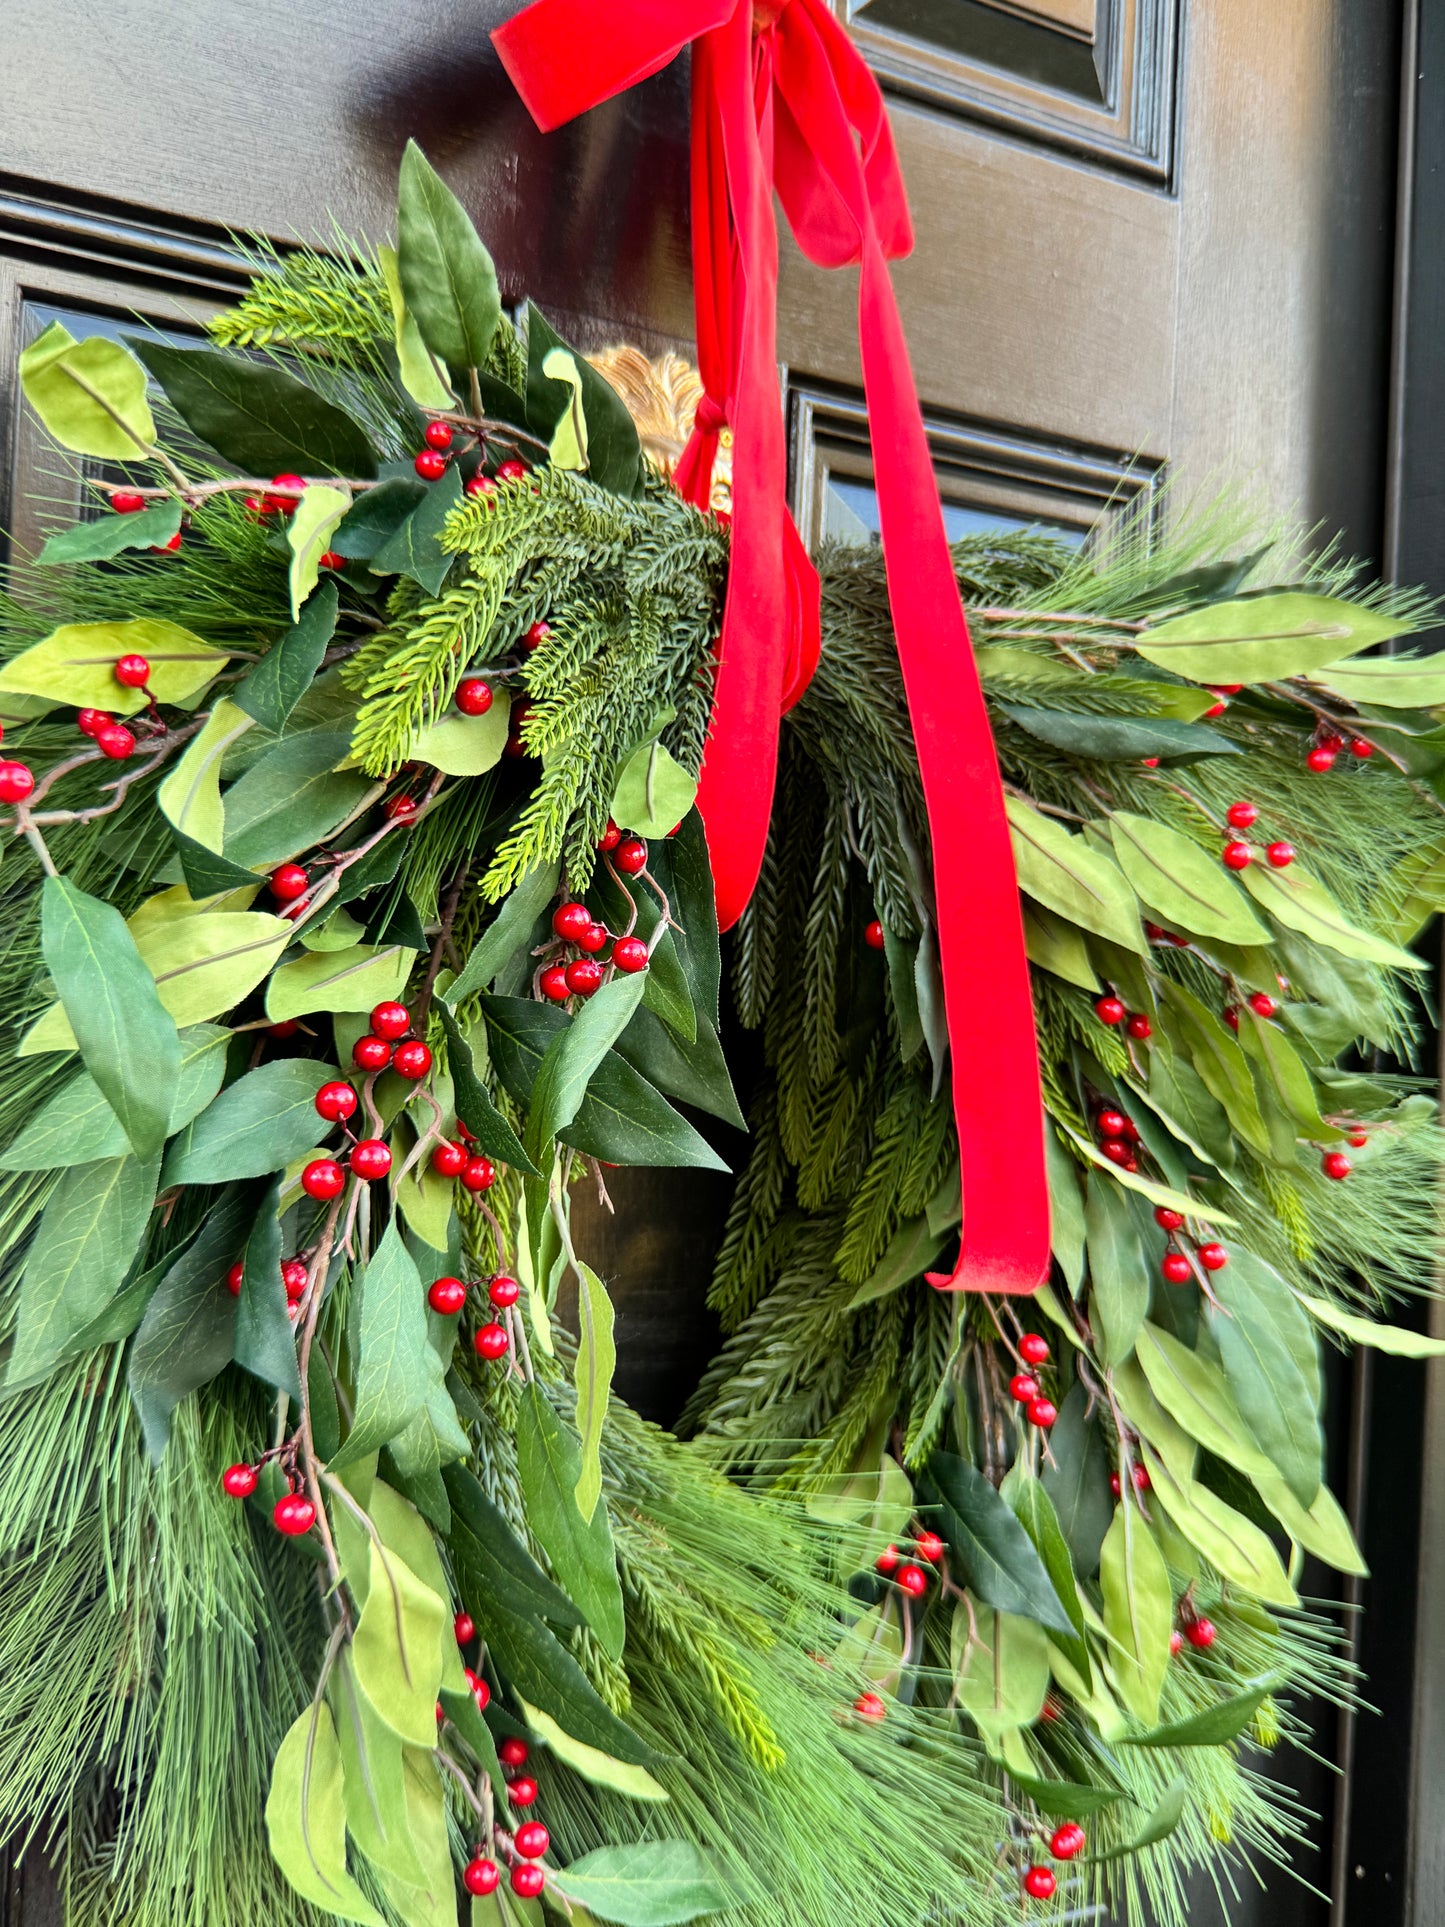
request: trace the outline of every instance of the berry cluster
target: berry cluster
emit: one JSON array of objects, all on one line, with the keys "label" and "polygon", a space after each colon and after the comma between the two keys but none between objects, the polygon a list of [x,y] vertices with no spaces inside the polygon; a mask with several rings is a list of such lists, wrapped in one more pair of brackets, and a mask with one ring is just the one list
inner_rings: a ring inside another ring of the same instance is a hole
[{"label": "berry cluster", "polygon": [[1332,768],[1340,752],[1347,749],[1350,756],[1361,761],[1368,760],[1374,753],[1374,744],[1359,736],[1346,738],[1330,725],[1322,722],[1316,728],[1314,742],[1305,759],[1307,768],[1314,773],[1323,774]]},{"label": "berry cluster", "polygon": [[1199,1651],[1208,1650],[1216,1642],[1217,1630],[1212,1621],[1197,1612],[1190,1597],[1187,1593],[1179,1604],[1179,1626],[1171,1632],[1169,1644],[1171,1656],[1178,1656],[1186,1643]]},{"label": "berry cluster", "polygon": [[[630,934],[613,936],[581,901],[570,900],[559,906],[552,916],[552,930],[561,948],[537,971],[536,986],[543,997],[559,1004],[574,996],[590,998],[605,982],[607,965],[627,975],[646,970],[651,957],[645,941]],[[611,819],[598,846],[616,872],[631,878],[646,869],[648,850],[643,839],[625,836]],[[601,955],[610,943],[610,956]]]},{"label": "berry cluster", "polygon": [[1152,1023],[1149,1017],[1142,1013],[1129,1013],[1123,1001],[1115,994],[1109,993],[1096,1000],[1094,1007],[1096,1015],[1102,1023],[1111,1027],[1124,1024],[1128,1037],[1143,1042],[1152,1036]]},{"label": "berry cluster", "polygon": [[[305,1294],[309,1279],[309,1267],[305,1259],[298,1255],[283,1261],[280,1267],[281,1277],[286,1296],[288,1315],[294,1323],[299,1314],[300,1302]],[[228,1269],[225,1281],[227,1289],[233,1297],[240,1297],[244,1278],[244,1261],[239,1260]]]},{"label": "berry cluster", "polygon": [[1208,1241],[1195,1245],[1191,1257],[1182,1233],[1186,1222],[1184,1214],[1168,1206],[1158,1206],[1154,1212],[1155,1221],[1167,1235],[1167,1248],[1161,1263],[1161,1274],[1167,1282],[1178,1285],[1186,1283],[1196,1272],[1196,1267],[1211,1273],[1224,1269],[1229,1261],[1226,1248],[1217,1241]]},{"label": "berry cluster", "polygon": [[[1237,873],[1249,868],[1259,853],[1250,842],[1240,837],[1232,837],[1225,842],[1221,855],[1224,866]],[[1229,827],[1236,830],[1249,830],[1257,820],[1258,808],[1252,801],[1239,800],[1229,806],[1225,815]],[[1292,844],[1284,840],[1275,840],[1266,845],[1263,854],[1269,866],[1276,869],[1285,869],[1295,860],[1296,852]]]},{"label": "berry cluster", "polygon": [[[1074,1858],[1086,1848],[1087,1838],[1084,1828],[1076,1822],[1068,1822],[1059,1826],[1049,1837],[1048,1851],[1055,1860],[1067,1862]],[[1057,1881],[1054,1872],[1044,1864],[1034,1864],[1024,1872],[1022,1883],[1025,1894],[1033,1899],[1050,1899],[1056,1891]]]},{"label": "berry cluster", "polygon": [[[463,1883],[469,1893],[483,1898],[496,1891],[502,1874],[495,1855],[499,1851],[509,1866],[509,1884],[513,1892],[525,1899],[535,1899],[544,1889],[547,1874],[540,1863],[551,1845],[547,1827],[537,1819],[523,1820],[511,1834],[501,1826],[494,1829],[494,1840],[478,1846],[463,1871]],[[510,1807],[525,1809],[537,1801],[537,1781],[521,1771],[530,1757],[527,1743],[518,1737],[506,1737],[498,1747],[498,1757],[507,1779],[507,1796]]]},{"label": "berry cluster", "polygon": [[921,1529],[911,1541],[915,1557],[905,1561],[897,1545],[890,1543],[874,1562],[877,1573],[894,1584],[908,1597],[922,1598],[928,1590],[929,1577],[923,1566],[939,1567],[945,1552],[945,1541],[932,1529]]},{"label": "berry cluster", "polygon": [[[453,1316],[461,1312],[466,1302],[469,1289],[460,1279],[448,1276],[436,1279],[428,1289],[428,1302],[432,1310],[443,1316]],[[506,1325],[494,1316],[478,1328],[472,1343],[479,1356],[490,1361],[500,1359],[509,1350],[510,1340]],[[486,1287],[491,1308],[505,1314],[517,1303],[520,1293],[518,1281],[507,1274],[496,1274]]]},{"label": "berry cluster", "polygon": [[1137,1149],[1139,1142],[1139,1132],[1133,1121],[1111,1104],[1105,1103],[1095,1112],[1094,1125],[1101,1153],[1111,1162],[1132,1174],[1139,1169]]},{"label": "berry cluster", "polygon": [[263,1467],[273,1456],[284,1460],[287,1489],[271,1508],[274,1527],[285,1536],[296,1537],[311,1531],[317,1517],[315,1504],[300,1488],[300,1481],[294,1467],[294,1439],[275,1453],[268,1453],[255,1463],[239,1462],[226,1468],[221,1481],[223,1490],[229,1497],[239,1500],[248,1499],[256,1492]]},{"label": "berry cluster", "polygon": [[[1022,1406],[1028,1422],[1041,1430],[1049,1430],[1057,1419],[1057,1407],[1043,1392],[1034,1370],[1021,1369],[1010,1378],[1009,1391],[1014,1400]],[[1018,1350],[1022,1364],[1035,1368],[1046,1366],[1050,1357],[1048,1342],[1039,1334],[1026,1332],[1020,1340]]]}]

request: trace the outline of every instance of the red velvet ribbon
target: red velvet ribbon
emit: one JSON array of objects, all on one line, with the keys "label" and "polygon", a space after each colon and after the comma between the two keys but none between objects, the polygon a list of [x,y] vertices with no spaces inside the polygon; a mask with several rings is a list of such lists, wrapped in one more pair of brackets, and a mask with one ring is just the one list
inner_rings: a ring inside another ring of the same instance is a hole
[{"label": "red velvet ribbon", "polygon": [[736,920],[755,886],[771,819],[780,717],[811,679],[819,654],[819,585],[786,505],[786,451],[776,357],[777,193],[802,252],[820,266],[860,265],[859,334],[890,602],[928,810],[963,1193],[961,1253],[954,1273],[928,1274],[936,1287],[1030,1293],[1048,1276],[1049,1216],[1034,1019],[1015,870],[994,745],[951,563],[926,436],[887,262],[910,253],[913,237],[902,180],[879,87],[824,0],[535,0],[492,35],[502,60],[539,127],[550,129],[651,75],[692,44],[692,199],[699,368],[707,392],[675,479],[687,497],[705,508],[721,427],[733,429],[732,549],[712,726],[698,801],[705,820],[726,829],[710,841],[722,927]]}]

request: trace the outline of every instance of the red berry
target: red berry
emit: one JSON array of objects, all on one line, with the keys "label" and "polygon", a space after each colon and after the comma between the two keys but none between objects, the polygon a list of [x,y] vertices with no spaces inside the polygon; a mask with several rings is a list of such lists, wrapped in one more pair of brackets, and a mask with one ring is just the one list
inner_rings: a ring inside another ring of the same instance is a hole
[{"label": "red berry", "polygon": [[1348,1134],[1347,1141],[1354,1148],[1363,1148],[1368,1142],[1368,1134],[1361,1129]]},{"label": "red berry", "polygon": [[1049,1399],[1041,1396],[1030,1401],[1026,1408],[1026,1415],[1028,1422],[1041,1429],[1046,1430],[1052,1427],[1057,1418],[1057,1409]]},{"label": "red berry", "polygon": [[1128,1018],[1126,1026],[1127,1033],[1130,1038],[1138,1040],[1147,1040],[1152,1034],[1152,1022],[1145,1014],[1134,1014]]},{"label": "red berry", "polygon": [[401,794],[389,798],[383,806],[383,813],[390,821],[408,821],[416,815],[419,807],[415,799],[409,795]]},{"label": "red berry", "polygon": [[1184,1214],[1172,1208],[1161,1206],[1154,1209],[1154,1217],[1156,1224],[1166,1231],[1173,1231],[1182,1227],[1185,1221]]},{"label": "red berry", "polygon": [[270,875],[268,886],[271,894],[281,902],[294,901],[305,894],[309,886],[309,878],[305,869],[298,864],[283,864]]},{"label": "red berry", "polygon": [[222,1485],[226,1494],[235,1499],[245,1499],[256,1491],[259,1481],[259,1473],[255,1466],[245,1463],[230,1465],[223,1474]]},{"label": "red berry", "polygon": [[482,474],[476,474],[467,481],[464,487],[465,494],[473,498],[495,496],[496,486],[490,477]]},{"label": "red berry", "polygon": [[1198,1246],[1196,1255],[1205,1269],[1213,1272],[1225,1268],[1229,1262],[1227,1250],[1221,1243],[1211,1242]]},{"label": "red berry", "polygon": [[463,1883],[469,1893],[484,1898],[494,1892],[500,1882],[500,1871],[495,1861],[478,1855],[469,1861],[463,1872]]},{"label": "red berry", "polygon": [[1059,1827],[1050,1838],[1049,1848],[1052,1855],[1059,1860],[1070,1860],[1083,1850],[1086,1844],[1085,1830],[1077,1822],[1070,1822]]},{"label": "red berry", "polygon": [[328,550],[321,555],[318,567],[334,570],[338,570],[344,567],[346,559],[343,555],[336,551]]},{"label": "red berry", "polygon": [[[529,652],[534,651],[546,641],[552,633],[551,626],[543,619],[530,624],[522,639],[523,647]],[[520,464],[510,465],[505,463],[502,467],[515,466],[521,473],[525,473]],[[502,469],[498,469],[498,474],[502,476]]]},{"label": "red berry", "polygon": [[126,760],[134,751],[136,744],[135,736],[130,729],[119,723],[110,723],[99,729],[94,740],[104,755],[113,760]]},{"label": "red berry", "polygon": [[1150,1475],[1146,1466],[1142,1464],[1135,1464],[1132,1469],[1132,1482],[1136,1491],[1143,1492],[1150,1490],[1152,1483]]},{"label": "red berry", "polygon": [[517,1829],[514,1839],[514,1844],[518,1854],[529,1860],[539,1859],[546,1853],[550,1844],[550,1838],[547,1827],[539,1821],[529,1821]]},{"label": "red berry", "polygon": [[1321,1158],[1321,1169],[1325,1176],[1334,1180],[1342,1180],[1348,1177],[1353,1169],[1352,1162],[1346,1154],[1340,1151],[1327,1151]]},{"label": "red berry", "polygon": [[1308,769],[1315,773],[1326,773],[1333,767],[1336,751],[1324,746],[1319,746],[1310,750],[1305,760]]},{"label": "red berry", "polygon": [[1042,1866],[1031,1866],[1023,1877],[1023,1886],[1026,1894],[1035,1899],[1049,1899],[1056,1891],[1056,1880],[1051,1870]]},{"label": "red berry", "polygon": [[283,473],[273,476],[272,481],[273,488],[288,491],[283,495],[267,498],[269,506],[285,514],[293,513],[298,504],[296,499],[304,490],[306,485],[303,477],[293,473]]},{"label": "red berry", "polygon": [[1223,1020],[1234,1032],[1238,1032],[1240,1024],[1240,1012],[1237,1005],[1227,1005],[1222,1012]]},{"label": "red berry", "polygon": [[453,428],[448,422],[440,420],[431,420],[424,429],[424,441],[431,450],[444,451],[450,448],[453,438]]},{"label": "red berry", "polygon": [[288,1536],[297,1536],[308,1532],[314,1524],[316,1516],[315,1506],[309,1498],[299,1493],[290,1493],[279,1499],[273,1509],[273,1520],[277,1530]]},{"label": "red berry", "polygon": [[1009,1388],[1011,1396],[1020,1403],[1026,1403],[1039,1395],[1039,1384],[1037,1379],[1028,1373],[1020,1373],[1014,1374],[1010,1381]]},{"label": "red berry", "polygon": [[1255,992],[1248,997],[1249,1008],[1262,1019],[1269,1019],[1276,1015],[1279,1008],[1277,1001],[1267,993]]},{"label": "red berry", "polygon": [[351,1148],[349,1163],[352,1173],[362,1180],[370,1182],[384,1178],[391,1168],[392,1156],[389,1147],[380,1139],[362,1139]]},{"label": "red berry", "polygon": [[1236,684],[1207,685],[1214,693],[1225,696],[1234,696],[1241,692],[1244,686],[1242,683]]},{"label": "red berry", "polygon": [[77,714],[77,726],[84,735],[94,738],[100,729],[111,724],[114,719],[107,711],[91,708],[82,708]]},{"label": "red berry", "polygon": [[616,868],[627,876],[636,875],[644,869],[647,863],[648,851],[645,841],[635,837],[629,837],[619,842],[613,853],[613,862]]},{"label": "red berry", "polygon": [[1246,829],[1252,826],[1258,817],[1258,808],[1253,802],[1242,800],[1230,805],[1226,813],[1227,821],[1232,828]]},{"label": "red berry", "polygon": [[600,852],[609,852],[616,849],[622,838],[622,832],[618,825],[609,817],[607,827],[597,847]]},{"label": "red berry", "polygon": [[1270,843],[1267,847],[1265,853],[1267,861],[1272,868],[1281,869],[1289,866],[1295,860],[1296,852],[1291,843],[1281,840]]},{"label": "red berry", "polygon": [[1097,1131],[1102,1138],[1117,1138],[1126,1135],[1128,1121],[1122,1113],[1113,1109],[1104,1109],[1098,1113],[1095,1121]]},{"label": "red berry", "polygon": [[1116,996],[1108,995],[1097,1000],[1094,1007],[1099,1020],[1108,1026],[1115,1026],[1124,1021],[1126,1013],[1124,1004]]},{"label": "red berry", "polygon": [[645,970],[650,960],[646,944],[634,935],[618,938],[613,947],[612,960],[615,967],[623,973],[631,974]]},{"label": "red berry", "polygon": [[283,1263],[281,1269],[282,1280],[288,1301],[297,1301],[303,1296],[309,1282],[309,1269],[305,1261],[299,1258],[292,1258]]},{"label": "red berry", "polygon": [[160,554],[178,551],[182,545],[182,534],[178,529],[164,544],[152,545],[150,552]]},{"label": "red berry", "polygon": [[875,1569],[885,1576],[891,1575],[898,1567],[900,1560],[900,1555],[896,1546],[890,1544],[878,1557],[875,1562]]},{"label": "red berry", "polygon": [[489,1157],[479,1154],[469,1157],[460,1174],[463,1187],[476,1193],[489,1189],[495,1181],[496,1173],[495,1166]]},{"label": "red berry", "polygon": [[573,940],[585,954],[596,955],[605,947],[609,939],[609,934],[606,927],[599,923],[593,922]]},{"label": "red berry", "polygon": [[552,927],[556,935],[566,941],[572,942],[592,926],[593,916],[584,903],[571,901],[560,906],[552,915]]},{"label": "red berry", "polygon": [[454,1178],[458,1176],[466,1164],[469,1155],[464,1145],[454,1142],[443,1142],[435,1147],[431,1155],[431,1169],[444,1178]]},{"label": "red berry", "polygon": [[603,978],[603,967],[593,957],[583,956],[574,960],[566,966],[565,977],[568,990],[585,997],[591,996],[601,985]]},{"label": "red berry", "polygon": [[410,1040],[397,1045],[393,1053],[392,1068],[402,1077],[412,1081],[418,1080],[426,1076],[432,1067],[432,1054],[427,1044],[419,1040]]},{"label": "red berry", "polygon": [[517,1280],[506,1274],[499,1274],[492,1279],[489,1285],[488,1294],[491,1303],[498,1308],[504,1309],[516,1304],[520,1294],[520,1287]]},{"label": "red berry", "polygon": [[453,1277],[441,1277],[432,1282],[428,1290],[428,1303],[433,1310],[444,1316],[452,1316],[460,1312],[466,1302],[466,1286],[462,1281]]},{"label": "red berry", "polygon": [[454,699],[457,708],[465,715],[476,717],[484,715],[490,710],[493,702],[493,691],[491,685],[480,677],[467,677],[458,685]]},{"label": "red berry", "polygon": [[551,1001],[562,1002],[570,995],[566,977],[566,969],[563,965],[557,964],[543,969],[539,975],[538,982],[544,996]]},{"label": "red berry", "polygon": [[414,460],[414,468],[417,475],[425,480],[437,480],[444,474],[448,465],[448,457],[438,449],[428,448],[418,453]]},{"label": "red berry", "polygon": [[0,761],[0,802],[19,803],[31,794],[35,786],[35,779],[30,769],[22,763],[10,761]]},{"label": "red berry", "polygon": [[370,1073],[375,1073],[385,1069],[391,1061],[393,1047],[386,1040],[368,1033],[359,1038],[353,1046],[352,1055],[354,1067]]},{"label": "red berry", "polygon": [[1244,871],[1254,860],[1254,851],[1248,842],[1236,839],[1229,842],[1223,847],[1222,860],[1226,867],[1235,871]]},{"label": "red berry", "polygon": [[1144,924],[1145,934],[1149,941],[1154,942],[1165,940],[1165,933],[1163,927],[1147,919]]},{"label": "red berry", "polygon": [[288,1019],[267,1026],[266,1033],[271,1038],[283,1040],[296,1034],[302,1028],[299,1019]]},{"label": "red berry", "polygon": [[1171,1251],[1165,1254],[1161,1262],[1161,1274],[1167,1282],[1177,1285],[1187,1283],[1192,1274],[1192,1268],[1186,1254]]},{"label": "red berry", "polygon": [[885,944],[885,932],[881,921],[874,919],[865,926],[864,933],[865,944],[872,948],[879,950],[883,949]]},{"label": "red berry", "polygon": [[1116,1499],[1122,1495],[1122,1481],[1118,1472],[1114,1471],[1109,1474],[1109,1486],[1111,1493]]},{"label": "red berry", "polygon": [[140,689],[148,683],[152,667],[147,658],[139,654],[125,654],[115,662],[113,672],[116,681],[124,687]]},{"label": "red berry", "polygon": [[370,1029],[374,1035],[389,1040],[402,1038],[411,1027],[411,1016],[405,1005],[394,1001],[386,1001],[375,1006],[370,1015]]},{"label": "red berry", "polygon": [[1366,760],[1374,754],[1374,745],[1366,740],[1358,737],[1350,738],[1348,748],[1351,756],[1360,760]]},{"label": "red berry", "polygon": [[944,1554],[945,1543],[939,1534],[930,1530],[924,1530],[917,1535],[915,1545],[918,1556],[932,1564],[937,1564]]},{"label": "red berry", "polygon": [[499,482],[505,483],[524,479],[528,472],[526,464],[514,458],[509,458],[496,466],[496,477]]},{"label": "red berry", "polygon": [[1113,1138],[1104,1140],[1100,1147],[1102,1154],[1117,1165],[1127,1168],[1134,1154],[1129,1144],[1121,1138]]},{"label": "red berry", "polygon": [[1217,1636],[1216,1628],[1207,1617],[1195,1617],[1183,1625],[1184,1638],[1197,1649],[1205,1650],[1212,1646]]},{"label": "red berry", "polygon": [[128,514],[142,511],[145,507],[145,497],[138,492],[127,490],[114,490],[110,496],[110,506],[113,511],[120,514]]},{"label": "red berry", "polygon": [[484,1677],[472,1675],[470,1681],[473,1697],[479,1712],[484,1712],[490,1703],[491,1691],[489,1684]]},{"label": "red berry", "polygon": [[1171,1631],[1169,1639],[1169,1649],[1171,1656],[1177,1656],[1182,1649],[1183,1643],[1183,1635],[1176,1629]]},{"label": "red berry", "polygon": [[329,1082],[320,1087],[315,1096],[315,1108],[322,1118],[330,1122],[342,1121],[352,1116],[358,1105],[357,1094],[351,1084],[340,1080]]},{"label": "red berry", "polygon": [[240,1297],[244,1275],[244,1261],[237,1261],[228,1270],[225,1281],[228,1290],[232,1296]]},{"label": "red berry", "polygon": [[1228,706],[1227,702],[1221,699],[1209,706],[1201,715],[1206,719],[1211,719],[1224,713]]},{"label": "red berry", "polygon": [[524,1861],[514,1865],[510,1870],[509,1883],[512,1891],[522,1898],[533,1899],[540,1895],[545,1887],[546,1877],[544,1868],[533,1861]]},{"label": "red berry", "polygon": [[503,1739],[497,1749],[499,1761],[504,1768],[517,1768],[525,1764],[529,1757],[528,1743],[515,1735]]},{"label": "red berry", "polygon": [[519,1776],[509,1782],[507,1793],[508,1799],[514,1806],[523,1807],[529,1806],[535,1802],[538,1796],[537,1782],[529,1776]]},{"label": "red berry", "polygon": [[480,1327],[475,1334],[474,1343],[475,1350],[482,1358],[493,1361],[502,1358],[509,1346],[509,1338],[504,1326],[498,1322],[492,1321]]},{"label": "red berry", "polygon": [[333,1200],[344,1189],[345,1175],[339,1163],[329,1158],[315,1159],[304,1168],[300,1181],[303,1191],[314,1200]]},{"label": "red berry", "polygon": [[1158,768],[1160,764],[1160,759],[1158,756],[1141,759],[1142,765],[1147,768]]},{"label": "red berry", "polygon": [[860,1718],[871,1723],[880,1723],[886,1718],[887,1709],[885,1700],[875,1692],[868,1691],[861,1694],[853,1703],[854,1710]]},{"label": "red berry", "polygon": [[1046,1339],[1040,1334],[1028,1333],[1022,1336],[1019,1342],[1019,1354],[1030,1365],[1040,1365],[1048,1362],[1050,1355],[1050,1348]]},{"label": "red berry", "polygon": [[903,1592],[913,1597],[920,1597],[926,1592],[928,1583],[927,1576],[920,1567],[912,1563],[901,1565],[895,1577],[897,1584]]}]

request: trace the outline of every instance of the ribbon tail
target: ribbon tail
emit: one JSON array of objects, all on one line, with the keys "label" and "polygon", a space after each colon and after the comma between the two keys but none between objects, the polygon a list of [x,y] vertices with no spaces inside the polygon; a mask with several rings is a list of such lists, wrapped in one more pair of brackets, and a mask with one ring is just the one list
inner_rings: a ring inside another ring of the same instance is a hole
[{"label": "ribbon tail", "polygon": [[[953,1274],[928,1274],[939,1288],[1014,1294],[1033,1293],[1048,1276],[1050,1223],[1035,1024],[1014,861],[993,739],[953,570],[905,338],[884,259],[871,223],[861,256],[860,337],[889,594],[931,831],[935,890],[963,1193],[963,1226],[959,1262]],[[968,1020],[981,989],[988,1002],[984,1021]]]},{"label": "ribbon tail", "polygon": [[491,38],[504,67],[537,126],[546,132],[662,70],[689,42],[720,24],[733,10],[737,0],[632,0],[622,7],[604,7],[595,0],[536,0],[492,31]]}]

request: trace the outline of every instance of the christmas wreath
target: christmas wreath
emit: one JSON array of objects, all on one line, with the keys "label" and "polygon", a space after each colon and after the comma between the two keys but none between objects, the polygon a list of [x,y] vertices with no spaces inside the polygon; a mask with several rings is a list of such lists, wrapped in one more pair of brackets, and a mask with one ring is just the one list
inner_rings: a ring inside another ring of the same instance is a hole
[{"label": "christmas wreath", "polygon": [[[990,1923],[1102,1903],[1182,1921],[1189,1872],[1284,1856],[1302,1821],[1257,1756],[1299,1730],[1289,1692],[1354,1693],[1330,1620],[1298,1599],[1301,1559],[1361,1571],[1348,1521],[1322,1481],[1321,1343],[1432,1349],[1379,1316],[1433,1261],[1439,1134],[1412,1058],[1419,962],[1406,945],[1445,896],[1445,671],[1368,649],[1417,625],[1422,605],[1272,543],[1235,561],[1241,529],[1220,515],[1161,540],[1136,527],[1080,557],[1044,534],[970,540],[954,550],[1007,792],[1044,1072],[1054,1268],[1037,1301],[940,1290],[961,1217],[927,817],[877,552],[825,553],[821,667],[788,721],[767,862],[724,977],[707,844],[696,809],[730,536],[649,462],[620,394],[532,308],[514,326],[468,216],[414,147],[402,163],[396,250],[257,255],[253,287],[201,346],[44,332],[21,358],[25,396],[59,445],[90,461],[95,514],[54,535],[3,602],[4,1004],[0,1153],[0,1826],[57,1856],[70,1921],[142,1927],[317,1921],[514,1927],[515,1922]],[[570,1193],[616,1165],[719,1166],[700,1122],[740,1120],[723,1046],[734,1007],[767,1062],[713,1292],[729,1335],[676,1441],[614,1398],[608,1287],[573,1240]]]}]

